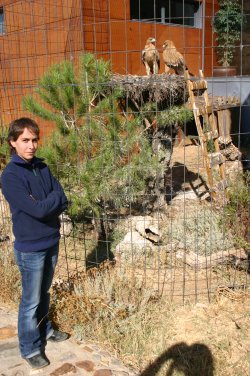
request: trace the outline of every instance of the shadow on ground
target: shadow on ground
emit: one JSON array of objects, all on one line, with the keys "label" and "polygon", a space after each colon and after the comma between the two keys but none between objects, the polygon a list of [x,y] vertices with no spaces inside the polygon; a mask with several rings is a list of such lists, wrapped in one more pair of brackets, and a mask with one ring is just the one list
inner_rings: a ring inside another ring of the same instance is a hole
[{"label": "shadow on ground", "polygon": [[207,346],[201,343],[195,343],[189,346],[185,342],[181,342],[174,345],[167,350],[163,353],[151,364],[144,370],[140,374],[140,376],[157,376],[164,366],[164,369],[168,367],[166,371],[165,376],[173,376],[176,372],[180,372],[186,376],[214,376],[214,364],[213,357],[211,352]]},{"label": "shadow on ground", "polygon": [[175,162],[169,170],[166,175],[166,201],[169,202],[181,191],[184,191],[192,189],[198,198],[201,198],[209,192],[208,186],[203,178],[199,172],[194,172],[187,168],[186,165],[178,162]]}]

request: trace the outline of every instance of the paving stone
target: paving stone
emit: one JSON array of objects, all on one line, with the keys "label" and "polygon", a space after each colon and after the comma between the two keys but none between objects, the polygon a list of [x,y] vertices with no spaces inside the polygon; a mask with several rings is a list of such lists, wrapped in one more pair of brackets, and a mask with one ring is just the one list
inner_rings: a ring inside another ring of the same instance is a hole
[{"label": "paving stone", "polygon": [[0,344],[0,353],[2,353],[4,351],[16,348],[18,348],[18,344],[15,340],[15,342],[6,341],[1,343]]},{"label": "paving stone", "polygon": [[64,362],[68,360],[71,360],[76,358],[76,355],[74,353],[70,352],[66,353],[61,355],[59,360],[62,362]]},{"label": "paving stone", "polygon": [[10,369],[13,369],[19,367],[20,367],[24,364],[22,363],[17,363],[13,365],[13,361],[12,364],[12,366],[8,368]]},{"label": "paving stone", "polygon": [[125,371],[116,370],[112,370],[112,376],[129,376],[129,373]]},{"label": "paving stone", "polygon": [[17,332],[17,331],[16,327],[12,326],[13,325],[10,325],[0,328],[0,340],[11,338],[15,336],[16,336]]},{"label": "paving stone", "polygon": [[92,343],[91,347],[94,351],[99,352],[100,350],[100,349],[97,345],[93,345]]},{"label": "paving stone", "polygon": [[76,366],[85,370],[88,372],[92,372],[93,371],[95,367],[95,363],[91,361],[87,360],[85,361],[80,361],[74,364],[76,365]]},{"label": "paving stone", "polygon": [[111,358],[111,364],[114,366],[121,366],[121,362],[117,359],[115,358]]},{"label": "paving stone", "polygon": [[94,351],[93,349],[88,346],[84,345],[83,347],[82,345],[83,350],[87,351],[91,353],[95,352]]},{"label": "paving stone", "polygon": [[106,365],[104,366],[109,366],[110,364],[110,360],[107,358],[102,358],[101,360],[101,364]]},{"label": "paving stone", "polygon": [[112,376],[112,371],[109,369],[98,369],[100,370],[96,370],[93,375],[94,376]]},{"label": "paving stone", "polygon": [[24,376],[28,375],[28,373],[22,370],[16,370],[18,371],[14,371],[11,375],[12,376]]},{"label": "paving stone", "polygon": [[109,352],[101,350],[101,351],[98,352],[101,356],[106,357],[110,357],[111,355]]},{"label": "paving stone", "polygon": [[101,356],[98,354],[94,353],[92,356],[93,360],[96,362],[100,362],[101,360]]},{"label": "paving stone", "polygon": [[80,343],[74,340],[65,341],[57,344],[49,342],[46,347],[46,353],[50,361],[50,365],[40,370],[32,370],[24,360],[20,356],[18,340],[16,336],[16,326],[8,325],[17,321],[17,312],[0,307],[0,332],[2,336],[0,340],[0,376],[69,376],[73,375],[77,376],[135,376],[136,374],[128,368],[123,365],[123,363],[113,356],[105,349],[103,349],[97,345],[88,343],[84,341]]},{"label": "paving stone", "polygon": [[17,342],[3,342],[5,343],[0,343],[0,359],[5,359],[9,357],[12,357],[19,356],[19,347]]},{"label": "paving stone", "polygon": [[72,364],[68,363],[64,363],[63,365],[55,370],[51,373],[50,372],[50,376],[59,376],[64,375],[70,373],[76,373],[76,367]]}]

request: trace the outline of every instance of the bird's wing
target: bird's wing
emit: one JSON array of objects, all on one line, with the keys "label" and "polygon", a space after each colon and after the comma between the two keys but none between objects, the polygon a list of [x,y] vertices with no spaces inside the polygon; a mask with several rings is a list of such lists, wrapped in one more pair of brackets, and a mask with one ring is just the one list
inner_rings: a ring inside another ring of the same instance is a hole
[{"label": "bird's wing", "polygon": [[180,53],[175,49],[170,48],[163,51],[163,59],[166,64],[170,66],[177,66],[181,64],[182,66],[184,63],[184,59],[181,53]]},{"label": "bird's wing", "polygon": [[146,50],[144,50],[146,49],[142,50],[141,57],[143,63],[145,63],[145,58]]},{"label": "bird's wing", "polygon": [[158,65],[158,66],[160,70],[160,55],[158,50],[156,50],[156,61]]}]

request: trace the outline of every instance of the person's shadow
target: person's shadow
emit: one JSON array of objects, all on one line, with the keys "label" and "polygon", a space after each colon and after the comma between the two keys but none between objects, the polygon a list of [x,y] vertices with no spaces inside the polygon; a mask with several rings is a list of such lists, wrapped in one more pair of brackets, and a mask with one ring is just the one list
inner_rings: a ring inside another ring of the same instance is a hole
[{"label": "person's shadow", "polygon": [[211,352],[207,346],[201,343],[195,343],[189,346],[185,342],[181,342],[174,345],[167,350],[163,353],[152,363],[145,369],[140,373],[140,376],[156,376],[161,369],[162,368],[168,367],[165,376],[173,376],[175,372],[181,372],[185,376],[214,376],[214,364],[213,357]]}]

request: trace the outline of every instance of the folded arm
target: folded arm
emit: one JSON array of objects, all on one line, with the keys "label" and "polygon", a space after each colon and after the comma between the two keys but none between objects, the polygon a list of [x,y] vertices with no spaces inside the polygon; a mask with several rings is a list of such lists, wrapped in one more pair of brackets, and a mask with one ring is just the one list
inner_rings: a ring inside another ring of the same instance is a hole
[{"label": "folded arm", "polygon": [[52,183],[53,191],[59,192],[61,197],[61,203],[60,214],[65,210],[67,209],[68,205],[68,200],[60,183],[54,176],[50,173]]},{"label": "folded arm", "polygon": [[55,215],[62,209],[63,205],[62,199],[61,192],[55,190],[48,194],[45,200],[35,200],[30,194],[25,187],[21,179],[17,178],[15,174],[9,173],[2,176],[2,190],[3,194],[10,205],[11,206],[20,210],[35,218],[42,219],[54,214]]}]

